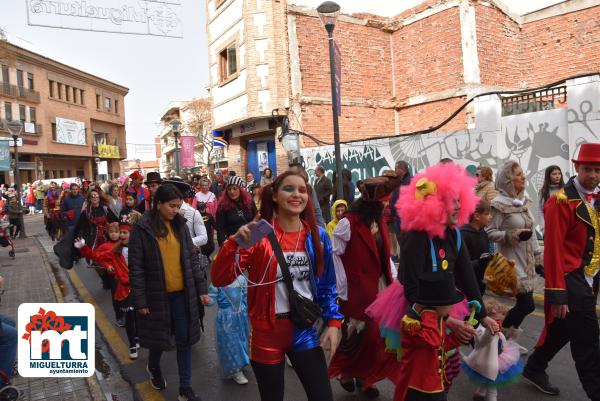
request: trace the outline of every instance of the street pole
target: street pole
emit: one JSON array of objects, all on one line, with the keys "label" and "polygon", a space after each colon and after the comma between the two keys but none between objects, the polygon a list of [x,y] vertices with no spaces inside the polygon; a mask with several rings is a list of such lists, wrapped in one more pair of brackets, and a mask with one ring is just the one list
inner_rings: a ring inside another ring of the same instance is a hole
[{"label": "street pole", "polygon": [[342,164],[342,158],[340,140],[338,114],[338,92],[336,86],[335,75],[334,44],[333,31],[335,26],[332,24],[326,24],[325,27],[328,33],[329,51],[330,72],[332,103],[333,124],[334,136],[334,146],[335,156],[336,174],[337,178],[336,183],[336,187],[337,199],[343,199]]},{"label": "street pole", "polygon": [[13,139],[14,151],[15,169],[14,173],[15,177],[15,184],[17,191],[17,197],[18,197],[17,201],[20,207],[21,213],[19,214],[20,230],[20,234],[19,238],[26,238],[25,227],[24,223],[22,206],[21,199],[22,199],[21,194],[21,187],[19,173],[19,167],[18,150],[17,141],[19,136],[14,134],[12,135]]},{"label": "street pole", "polygon": [[180,162],[178,140],[178,132],[174,132],[175,142],[175,160],[176,170],[176,174],[179,178],[180,174]]}]

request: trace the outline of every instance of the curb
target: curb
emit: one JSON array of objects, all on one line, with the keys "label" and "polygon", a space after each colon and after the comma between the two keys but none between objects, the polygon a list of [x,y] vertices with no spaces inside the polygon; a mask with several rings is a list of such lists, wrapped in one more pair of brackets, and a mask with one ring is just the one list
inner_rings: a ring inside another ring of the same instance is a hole
[{"label": "curb", "polygon": [[[47,253],[38,237],[34,236],[36,245],[40,251],[40,254],[42,259],[43,265],[50,280],[51,285],[56,298],[57,302],[64,303],[64,297],[51,269]],[[94,374],[93,376],[85,378],[93,401],[106,401],[106,397],[104,396],[97,378]]]}]

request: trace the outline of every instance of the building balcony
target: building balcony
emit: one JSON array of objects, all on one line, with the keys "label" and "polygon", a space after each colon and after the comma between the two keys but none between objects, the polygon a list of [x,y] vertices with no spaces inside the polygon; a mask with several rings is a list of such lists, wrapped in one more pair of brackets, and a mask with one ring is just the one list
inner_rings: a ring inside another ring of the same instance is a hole
[{"label": "building balcony", "polygon": [[10,84],[6,83],[0,83],[0,94],[4,96],[17,98],[25,100],[36,103],[40,104],[40,93],[34,90],[20,86]]},{"label": "building balcony", "polygon": [[[24,126],[22,134],[27,135],[32,135],[37,136],[42,134],[42,125],[40,124],[24,122]],[[5,132],[10,133],[8,129],[8,125],[7,125],[9,121],[5,119],[0,119],[0,132]]]}]

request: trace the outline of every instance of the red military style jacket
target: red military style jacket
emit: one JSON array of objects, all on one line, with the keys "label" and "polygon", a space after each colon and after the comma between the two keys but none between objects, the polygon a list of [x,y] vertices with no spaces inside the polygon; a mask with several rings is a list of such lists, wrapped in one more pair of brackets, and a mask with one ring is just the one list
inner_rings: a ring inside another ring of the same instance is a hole
[{"label": "red military style jacket", "polygon": [[595,297],[590,286],[585,278],[585,272],[593,276],[599,267],[600,259],[600,234],[597,230],[599,224],[597,212],[587,206],[586,202],[582,200],[573,182],[575,178],[571,178],[565,187],[548,200],[544,208],[545,223],[544,256],[545,274],[546,278],[545,299],[548,304],[567,304],[571,310],[580,310],[595,309]]},{"label": "red military style jacket", "polygon": [[404,401],[409,388],[423,393],[432,394],[444,392],[444,381],[446,352],[456,348],[462,345],[454,335],[447,335],[445,321],[437,315],[436,311],[431,309],[424,309],[419,316],[414,310],[410,309],[401,324],[401,340],[404,353],[401,360],[396,382],[396,389],[393,401]]}]

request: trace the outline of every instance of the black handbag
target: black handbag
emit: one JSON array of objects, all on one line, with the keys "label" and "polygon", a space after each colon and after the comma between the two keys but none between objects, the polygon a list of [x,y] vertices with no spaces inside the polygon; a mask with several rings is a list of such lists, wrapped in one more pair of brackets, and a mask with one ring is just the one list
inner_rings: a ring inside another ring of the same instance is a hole
[{"label": "black handbag", "polygon": [[293,281],[290,273],[289,268],[280,245],[273,231],[267,237],[272,247],[282,272],[283,280],[288,290],[288,294],[290,309],[290,318],[295,325],[300,328],[307,328],[315,324],[318,319],[322,318],[322,309],[318,304],[298,293],[293,287]]}]

